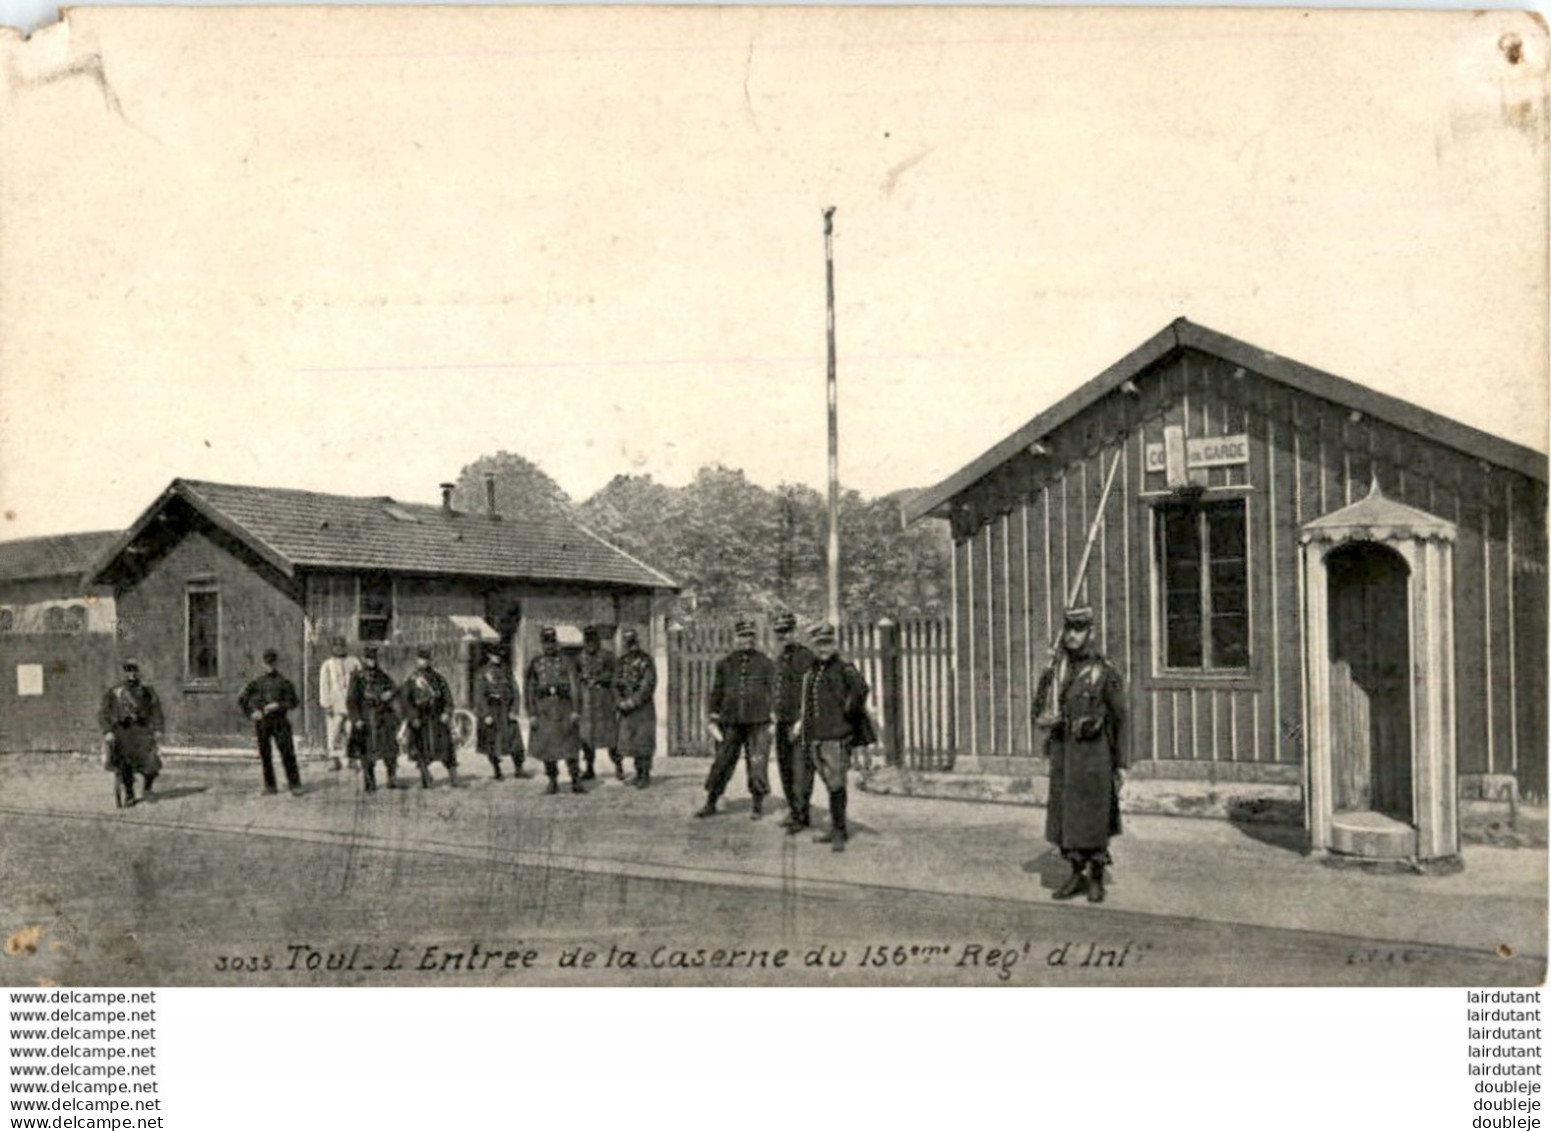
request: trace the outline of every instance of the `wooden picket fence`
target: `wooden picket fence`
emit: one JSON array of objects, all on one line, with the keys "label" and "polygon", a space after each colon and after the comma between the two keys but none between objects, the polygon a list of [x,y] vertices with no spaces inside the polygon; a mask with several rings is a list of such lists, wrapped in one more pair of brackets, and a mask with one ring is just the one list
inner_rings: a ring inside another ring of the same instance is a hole
[{"label": "wooden picket fence", "polygon": [[[857,666],[871,689],[869,701],[881,742],[870,757],[914,769],[947,770],[953,766],[954,737],[951,628],[947,619],[923,618],[910,620],[841,625],[837,642],[842,656]],[[711,756],[714,744],[707,725],[707,702],[716,662],[735,648],[732,622],[672,629],[669,634],[668,735],[670,755]],[[768,655],[775,655],[774,637],[766,622],[758,622],[759,648]]]}]

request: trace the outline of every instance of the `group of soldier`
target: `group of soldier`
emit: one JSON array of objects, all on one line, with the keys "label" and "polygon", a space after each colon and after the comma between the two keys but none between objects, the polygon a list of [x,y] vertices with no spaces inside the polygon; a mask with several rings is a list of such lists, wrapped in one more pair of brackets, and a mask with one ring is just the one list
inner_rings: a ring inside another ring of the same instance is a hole
[{"label": "group of soldier", "polygon": [[[585,792],[584,781],[595,779],[597,752],[607,750],[619,780],[626,781],[625,761],[632,761],[636,788],[649,787],[656,740],[656,663],[640,645],[638,631],[626,628],[621,636],[625,650],[619,658],[603,647],[598,629],[585,629],[582,654],[574,661],[561,652],[556,629],[546,626],[540,632],[541,651],[528,665],[519,690],[500,647],[488,650],[472,688],[471,707],[475,720],[475,749],[489,761],[494,779],[503,779],[503,763],[509,759],[514,778],[528,778],[525,763],[529,757],[543,764],[548,793],[559,793],[559,767],[565,764],[572,792]],[[325,712],[327,750],[333,769],[346,760],[360,765],[366,791],[376,791],[375,765],[384,765],[389,789],[397,787],[397,760],[402,753],[417,767],[423,788],[431,786],[431,765],[443,764],[450,784],[457,786],[457,745],[452,730],[454,702],[450,683],[433,667],[429,648],[418,649],[415,670],[399,685],[378,668],[376,648],[366,645],[360,662],[347,655],[343,639],[335,639],[334,654],[319,673],[320,704]],[[519,721],[524,709],[530,721],[529,740],[525,745]]]},{"label": "group of soldier", "polygon": [[[782,826],[792,836],[811,826],[814,778],[828,790],[830,829],[815,839],[843,852],[849,836],[847,784],[852,751],[878,741],[866,708],[869,688],[857,668],[839,655],[835,627],[822,623],[809,631],[809,648],[795,639],[796,618],[784,613],[772,622],[778,645],[774,659],[759,651],[753,621],[737,622],[734,650],[717,662],[707,707],[716,752],[705,783],[706,799],[695,817],[714,817],[741,758],[745,763],[753,819],[761,819],[769,792],[768,759],[772,736],[788,814]],[[541,652],[527,665],[520,698],[531,724],[527,748],[520,732],[519,690],[500,650],[490,650],[475,682],[476,749],[488,759],[497,780],[508,757],[515,777],[527,777],[526,757],[543,763],[548,793],[559,793],[559,766],[565,764],[573,792],[595,776],[597,752],[607,750],[618,780],[626,781],[625,760],[633,761],[635,787],[650,786],[656,735],[656,667],[633,629],[623,631],[624,654],[616,658],[591,627],[584,632],[583,650],[575,661],[561,653],[555,628],[540,632]],[[1043,732],[1050,770],[1045,834],[1071,868],[1053,898],[1102,901],[1110,838],[1120,833],[1119,794],[1124,763],[1120,734],[1123,698],[1119,674],[1094,647],[1092,610],[1068,609],[1060,638],[1035,693],[1034,723]],[[357,661],[338,637],[318,679],[332,769],[358,764],[366,791],[377,790],[376,765],[383,763],[389,788],[395,788],[401,752],[417,767],[423,788],[432,785],[431,765],[441,762],[452,785],[457,785],[457,747],[451,729],[454,698],[447,680],[433,667],[430,649],[419,648],[414,671],[400,683],[379,667],[377,647],[367,644]],[[118,774],[122,794],[132,804],[137,773],[148,796],[161,766],[157,748],[164,717],[155,691],[141,681],[137,661],[127,660],[122,681],[106,692],[99,715],[108,767]],[[237,703],[254,725],[266,793],[278,793],[272,753],[277,747],[291,793],[302,791],[289,714],[300,703],[294,685],[276,668],[276,652],[264,652],[266,671],[247,685]]]}]

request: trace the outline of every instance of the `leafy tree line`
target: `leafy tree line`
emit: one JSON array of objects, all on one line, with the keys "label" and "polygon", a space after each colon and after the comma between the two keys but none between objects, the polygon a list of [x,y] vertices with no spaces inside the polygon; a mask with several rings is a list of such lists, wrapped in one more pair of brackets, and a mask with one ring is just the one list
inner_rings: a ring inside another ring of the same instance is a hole
[{"label": "leafy tree line", "polygon": [[[771,491],[749,481],[742,471],[716,466],[704,468],[683,488],[656,483],[650,475],[619,476],[587,500],[577,504],[537,465],[515,453],[501,452],[465,466],[458,478],[453,505],[473,511],[485,507],[485,473],[495,475],[497,510],[512,517],[564,517],[576,521],[673,578],[682,586],[677,612],[680,620],[716,619],[790,609],[802,620],[817,620],[826,612],[826,497],[808,486],[783,484]],[[840,499],[841,601],[847,619],[946,615],[949,610],[950,539],[945,525],[933,520],[902,528],[900,506],[911,492],[896,492],[873,500],[847,489]]]}]

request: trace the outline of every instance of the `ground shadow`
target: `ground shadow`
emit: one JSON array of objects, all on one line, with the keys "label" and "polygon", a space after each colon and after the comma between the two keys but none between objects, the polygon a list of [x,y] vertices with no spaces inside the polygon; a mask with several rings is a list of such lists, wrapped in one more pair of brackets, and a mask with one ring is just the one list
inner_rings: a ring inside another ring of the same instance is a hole
[{"label": "ground shadow", "polygon": [[154,804],[163,801],[204,793],[211,787],[207,785],[198,785],[196,786],[184,786],[169,788],[159,788],[153,792],[147,793],[141,799],[143,803]]},{"label": "ground shadow", "polygon": [[1309,854],[1308,834],[1303,825],[1303,811],[1301,802],[1257,798],[1232,802],[1228,809],[1228,818],[1233,827],[1245,835],[1267,845],[1302,855]]},{"label": "ground shadow", "polygon": [[1020,867],[1024,873],[1038,876],[1042,888],[1052,891],[1060,887],[1071,874],[1071,868],[1067,861],[1056,851],[1050,850],[1031,860],[1025,861]]}]

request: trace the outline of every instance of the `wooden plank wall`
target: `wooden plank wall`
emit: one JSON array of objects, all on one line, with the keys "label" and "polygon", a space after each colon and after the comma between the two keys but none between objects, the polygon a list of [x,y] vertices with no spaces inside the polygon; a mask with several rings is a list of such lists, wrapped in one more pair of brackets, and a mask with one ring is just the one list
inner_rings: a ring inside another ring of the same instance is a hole
[{"label": "wooden plank wall", "polygon": [[[1294,770],[1302,760],[1304,716],[1301,643],[1304,634],[1298,533],[1304,523],[1363,498],[1374,481],[1392,498],[1454,521],[1460,529],[1455,549],[1457,736],[1461,772],[1517,773],[1526,792],[1545,794],[1546,706],[1545,493],[1543,485],[1444,448],[1428,438],[1307,395],[1208,355],[1185,352],[1138,378],[1136,394],[1113,392],[1043,441],[1044,454],[1018,454],[954,501],[958,735],[960,748],[984,755],[1033,755],[1030,700],[1114,452],[1125,453],[1079,599],[1095,607],[1099,645],[1128,679],[1132,759],[1262,765],[1274,774]],[[1251,669],[1242,676],[1195,677],[1157,672],[1152,649],[1157,630],[1151,563],[1154,534],[1149,496],[1163,498],[1163,474],[1145,471],[1145,446],[1161,442],[1165,424],[1182,424],[1188,437],[1248,434],[1249,463],[1197,472],[1216,496],[1246,498],[1251,582]]]}]

